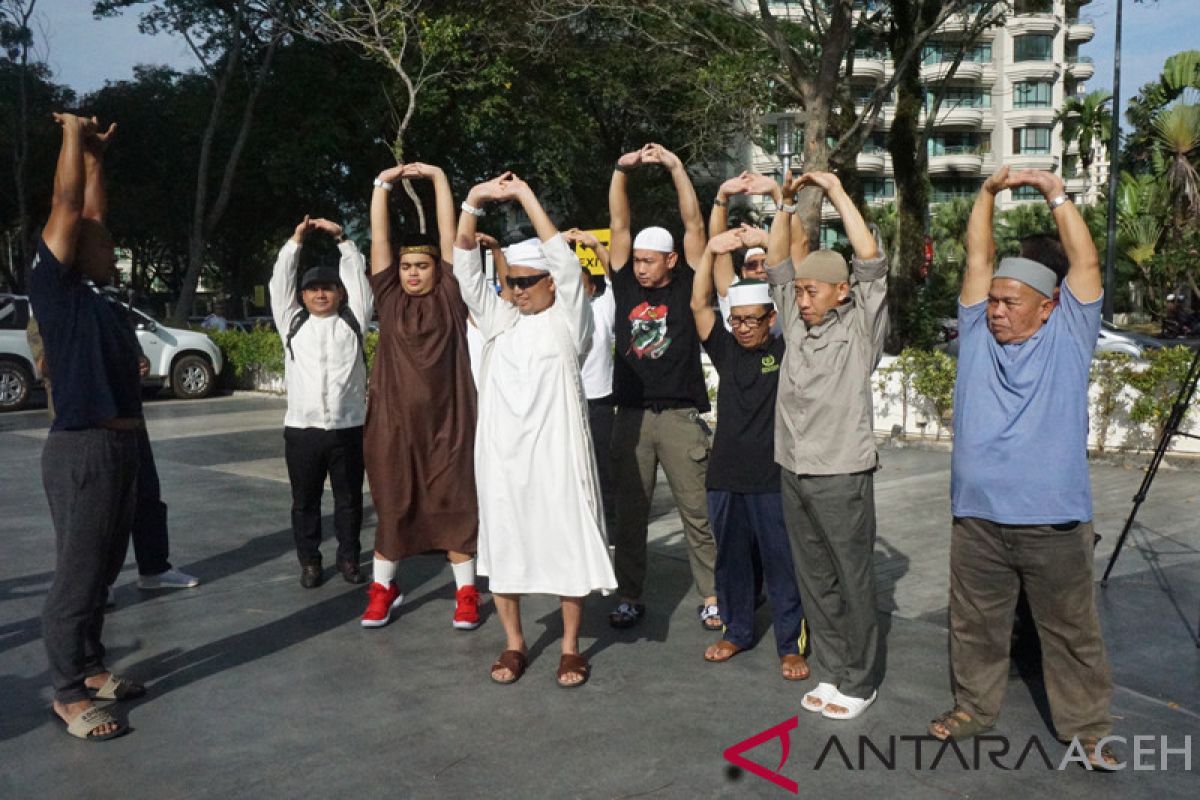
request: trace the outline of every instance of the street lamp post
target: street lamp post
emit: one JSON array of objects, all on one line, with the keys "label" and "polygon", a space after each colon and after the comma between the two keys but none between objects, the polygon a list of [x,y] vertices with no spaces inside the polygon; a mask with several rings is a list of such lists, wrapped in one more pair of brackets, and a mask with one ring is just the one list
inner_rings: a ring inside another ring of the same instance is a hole
[{"label": "street lamp post", "polygon": [[793,121],[791,116],[785,114],[778,117],[776,126],[777,154],[780,159],[784,175],[790,170],[792,158],[794,154],[793,143]]},{"label": "street lamp post", "polygon": [[1117,0],[1116,24],[1114,50],[1114,71],[1112,97],[1112,114],[1113,120],[1109,146],[1109,169],[1106,249],[1104,281],[1104,296],[1102,314],[1104,320],[1111,323],[1113,317],[1114,279],[1114,272],[1116,249],[1117,191],[1119,174],[1120,142],[1120,114],[1119,107],[1121,46],[1122,24],[1122,0]]}]

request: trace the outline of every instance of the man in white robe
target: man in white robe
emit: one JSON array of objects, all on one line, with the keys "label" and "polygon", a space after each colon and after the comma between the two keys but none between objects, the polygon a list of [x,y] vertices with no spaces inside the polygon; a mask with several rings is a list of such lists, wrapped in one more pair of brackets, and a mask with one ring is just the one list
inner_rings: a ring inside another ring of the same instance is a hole
[{"label": "man in white robe", "polygon": [[[508,642],[491,669],[491,678],[500,683],[514,683],[525,671],[527,650],[521,626],[520,595],[533,592],[560,595],[564,634],[557,680],[561,687],[577,687],[587,680],[590,667],[577,646],[584,596],[595,590],[610,591],[617,587],[608,553],[599,484],[587,420],[587,405],[580,378],[580,365],[590,349],[593,324],[580,264],[525,182],[509,173],[474,187],[463,204],[454,254],[454,271],[465,301],[486,343],[479,385],[479,416],[475,446],[480,522],[477,560],[479,573],[487,577]],[[497,296],[484,277],[474,232],[485,203],[512,200],[521,203],[538,236],[507,249],[506,297]]]}]

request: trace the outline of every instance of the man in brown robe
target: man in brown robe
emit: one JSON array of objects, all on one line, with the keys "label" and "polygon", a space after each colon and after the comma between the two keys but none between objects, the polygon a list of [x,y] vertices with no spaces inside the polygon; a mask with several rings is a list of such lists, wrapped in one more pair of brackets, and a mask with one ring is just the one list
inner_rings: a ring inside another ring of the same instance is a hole
[{"label": "man in brown robe", "polygon": [[[370,381],[365,436],[365,464],[377,517],[373,580],[368,588],[369,602],[361,622],[364,627],[383,627],[404,598],[395,579],[398,560],[430,551],[446,551],[457,586],[453,627],[469,631],[479,626],[478,593],[474,584],[478,517],[473,463],[476,399],[466,342],[467,312],[451,268],[440,256],[452,251],[456,220],[449,182],[441,169],[416,162],[384,170],[377,178],[371,204],[371,284],[380,321],[380,336]],[[438,240],[415,237],[399,248],[398,264],[394,259],[387,202],[394,182],[405,179],[431,179],[435,189]]]}]

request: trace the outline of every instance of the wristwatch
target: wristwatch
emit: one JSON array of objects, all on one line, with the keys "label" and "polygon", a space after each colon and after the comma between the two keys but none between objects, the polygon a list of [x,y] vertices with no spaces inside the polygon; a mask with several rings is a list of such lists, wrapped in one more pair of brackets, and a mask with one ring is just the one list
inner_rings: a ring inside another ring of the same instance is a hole
[{"label": "wristwatch", "polygon": [[727,207],[729,201],[722,199],[719,195],[713,199],[713,205],[721,208]]},{"label": "wristwatch", "polygon": [[797,208],[796,204],[788,204],[780,205],[777,210],[786,213],[794,215],[796,212]]},{"label": "wristwatch", "polygon": [[483,217],[486,213],[484,209],[475,207],[464,200],[460,206],[461,210],[466,213],[479,218]]},{"label": "wristwatch", "polygon": [[389,192],[393,190],[393,184],[382,180],[377,177],[373,180],[373,186],[381,188]]},{"label": "wristwatch", "polygon": [[1070,202],[1069,196],[1065,194],[1062,194],[1048,201],[1047,200],[1049,208],[1052,211],[1064,204]]}]

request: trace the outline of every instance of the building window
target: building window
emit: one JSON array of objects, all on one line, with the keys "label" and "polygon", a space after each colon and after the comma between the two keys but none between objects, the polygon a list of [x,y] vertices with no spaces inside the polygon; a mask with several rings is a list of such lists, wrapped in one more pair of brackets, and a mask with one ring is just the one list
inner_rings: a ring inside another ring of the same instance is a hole
[{"label": "building window", "polygon": [[[951,44],[942,42],[929,42],[924,47],[922,53],[922,63],[927,65],[952,62],[959,52],[959,48]],[[992,46],[990,42],[984,42],[976,45],[964,54],[963,61],[975,63],[990,63],[992,59]]]},{"label": "building window", "polygon": [[1078,155],[1066,155],[1063,160],[1062,173],[1064,177],[1080,177],[1084,175],[1080,170],[1080,163]]},{"label": "building window", "polygon": [[869,135],[862,148],[862,152],[866,154],[881,154],[886,152],[886,134],[882,131],[874,131]]},{"label": "building window", "polygon": [[848,243],[848,239],[845,234],[842,225],[838,222],[822,222],[820,230],[821,249],[831,249]]},{"label": "building window", "polygon": [[1012,199],[1015,201],[1038,200],[1043,199],[1043,195],[1036,187],[1030,186],[1020,186],[1012,190]]},{"label": "building window", "polygon": [[888,178],[863,178],[862,183],[865,202],[885,201],[895,198],[895,183],[894,179]]},{"label": "building window", "polygon": [[1051,153],[1051,128],[1045,127],[1014,128],[1013,135],[1013,154],[1047,155]]},{"label": "building window", "polygon": [[979,154],[983,152],[979,135],[974,133],[959,133],[950,132],[931,137],[928,141],[928,154],[932,156],[970,154]]},{"label": "building window", "polygon": [[1042,81],[1027,81],[1025,82],[1014,82],[1013,87],[1013,108],[1051,108],[1052,99],[1053,83]]},{"label": "building window", "polygon": [[1042,34],[1032,34],[1014,38],[1014,61],[1018,62],[1025,61],[1051,61],[1053,56],[1053,36]]},{"label": "building window", "polygon": [[[941,111],[959,107],[972,108],[991,108],[991,94],[981,88],[975,87],[949,87],[944,89],[941,104]],[[933,92],[926,92],[926,111],[932,110],[934,98]]]}]

